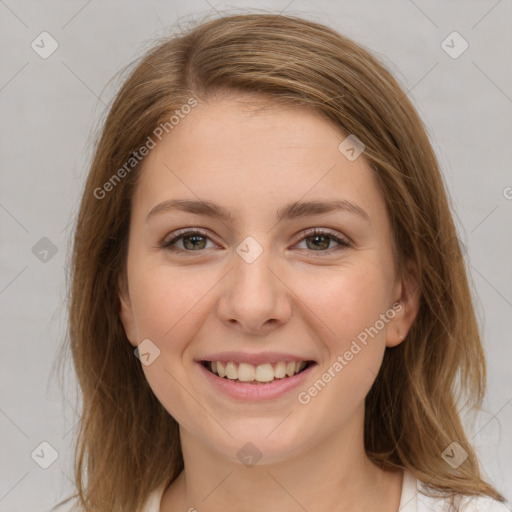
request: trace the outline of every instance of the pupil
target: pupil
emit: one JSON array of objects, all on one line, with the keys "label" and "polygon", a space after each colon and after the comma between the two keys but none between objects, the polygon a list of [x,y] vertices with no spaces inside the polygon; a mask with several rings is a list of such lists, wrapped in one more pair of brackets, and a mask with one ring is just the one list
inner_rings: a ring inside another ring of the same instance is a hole
[{"label": "pupil", "polygon": [[319,245],[315,243],[314,247],[317,248],[327,248],[329,244],[329,242],[328,238],[323,235],[318,235],[310,237],[311,238],[317,241],[319,240],[317,239],[323,239],[325,243]]},{"label": "pupil", "polygon": [[[204,243],[204,237],[201,235],[190,235],[185,237],[184,238],[184,246],[188,249],[192,248],[193,249],[198,247],[202,240]],[[191,247],[187,247],[187,241],[190,241],[193,240]],[[201,247],[199,248],[203,248],[205,247]]]}]

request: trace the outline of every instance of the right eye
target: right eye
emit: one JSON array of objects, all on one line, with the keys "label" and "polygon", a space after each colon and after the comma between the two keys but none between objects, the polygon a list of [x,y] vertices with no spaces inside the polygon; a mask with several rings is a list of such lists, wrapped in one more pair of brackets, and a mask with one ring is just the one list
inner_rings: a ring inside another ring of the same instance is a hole
[{"label": "right eye", "polygon": [[[204,249],[208,249],[205,246],[207,242],[210,238],[202,231],[195,229],[193,230],[182,230],[176,233],[173,233],[171,239],[162,241],[161,247],[172,252],[179,253],[185,253],[200,252]],[[176,243],[181,241],[183,248],[175,247]]]}]

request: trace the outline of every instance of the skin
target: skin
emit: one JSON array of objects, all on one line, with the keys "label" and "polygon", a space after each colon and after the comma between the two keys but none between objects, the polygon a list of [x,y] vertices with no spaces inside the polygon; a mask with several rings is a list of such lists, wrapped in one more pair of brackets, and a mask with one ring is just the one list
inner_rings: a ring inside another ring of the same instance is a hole
[{"label": "skin", "polygon": [[[386,348],[400,344],[416,317],[418,306],[413,273],[399,279],[393,261],[391,229],[383,198],[364,155],[351,162],[337,149],[345,135],[310,109],[281,107],[255,112],[247,97],[228,97],[201,103],[145,158],[141,178],[133,198],[127,264],[127,282],[120,280],[121,318],[131,345],[136,346],[148,337],[160,350],[160,356],[142,369],[154,393],[179,424],[186,470],[164,492],[160,510],[244,511],[327,511],[398,510],[403,473],[383,471],[366,457],[363,441],[364,399],[376,377]],[[193,360],[211,351],[285,351],[317,362],[304,387],[265,403],[242,403],[213,391]],[[297,393],[310,387],[363,330],[370,327],[398,301],[403,307],[379,332],[306,406],[298,402]],[[367,212],[369,220],[344,210],[276,223],[275,211],[291,201],[341,199],[351,200]],[[146,217],[156,204],[176,198],[212,201],[232,212],[232,223],[176,210]],[[208,235],[195,250],[190,240],[179,239],[174,246],[194,254],[178,254],[160,246],[181,228],[202,228]],[[247,263],[235,250],[247,236],[252,236],[264,251],[253,263]],[[317,227],[351,240],[348,249],[325,237],[316,249],[314,235],[304,239],[304,230]],[[248,468],[236,457],[239,450],[249,441],[263,454],[255,466]]]}]

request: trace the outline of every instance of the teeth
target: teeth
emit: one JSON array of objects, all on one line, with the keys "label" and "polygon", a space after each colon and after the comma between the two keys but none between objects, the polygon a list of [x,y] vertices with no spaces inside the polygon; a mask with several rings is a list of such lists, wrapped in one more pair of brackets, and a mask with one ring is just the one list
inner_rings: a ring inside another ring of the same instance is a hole
[{"label": "teeth", "polygon": [[238,373],[236,365],[232,362],[228,362],[226,365],[225,369],[227,378],[231,380],[234,380],[238,378]]},{"label": "teeth", "polygon": [[253,365],[248,364],[244,363],[240,363],[238,369],[238,380],[239,380],[243,382],[249,382],[254,380],[255,376],[255,369]]},{"label": "teeth", "polygon": [[278,362],[276,365],[274,370],[275,378],[284,378],[286,375],[286,363],[284,362]]},{"label": "teeth", "polygon": [[230,380],[237,380],[241,382],[260,382],[264,383],[271,382],[276,379],[280,379],[293,376],[303,370],[307,366],[307,361],[298,362],[292,361],[288,362],[280,361],[276,363],[267,363],[255,366],[247,363],[237,363],[230,361],[226,362],[216,361],[212,361],[209,365],[209,369],[220,377],[226,377]]},{"label": "teeth", "polygon": [[274,380],[274,370],[271,364],[267,363],[266,364],[258,365],[255,371],[255,380],[262,382],[269,382]]}]

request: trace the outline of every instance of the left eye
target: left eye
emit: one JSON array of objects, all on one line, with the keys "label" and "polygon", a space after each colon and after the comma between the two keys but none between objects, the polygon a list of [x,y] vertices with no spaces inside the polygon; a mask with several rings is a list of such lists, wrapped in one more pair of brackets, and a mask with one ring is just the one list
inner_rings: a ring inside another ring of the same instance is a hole
[{"label": "left eye", "polygon": [[[337,243],[338,247],[333,250],[337,250],[346,248],[352,245],[345,239],[334,234],[330,232],[319,229],[314,229],[311,231],[307,232],[305,236],[300,240],[306,242],[307,249],[315,248],[311,250],[318,252],[329,252],[331,251],[323,251],[325,250],[318,251],[318,249],[325,249],[333,241]],[[308,240],[311,240],[311,243],[308,243]]]},{"label": "left eye", "polygon": [[[172,252],[183,253],[199,252],[206,248],[206,242],[211,239],[205,233],[195,230],[180,232],[178,235],[167,241],[162,242],[161,247],[166,249]],[[347,240],[332,233],[327,231],[315,228],[306,233],[298,243],[305,242],[308,249],[314,252],[331,252],[332,248],[329,248],[331,242],[335,242],[339,245],[332,250],[338,250],[352,246]],[[181,240],[183,249],[175,246]]]}]

